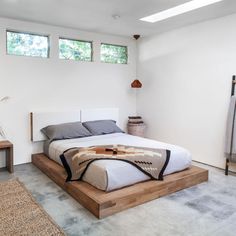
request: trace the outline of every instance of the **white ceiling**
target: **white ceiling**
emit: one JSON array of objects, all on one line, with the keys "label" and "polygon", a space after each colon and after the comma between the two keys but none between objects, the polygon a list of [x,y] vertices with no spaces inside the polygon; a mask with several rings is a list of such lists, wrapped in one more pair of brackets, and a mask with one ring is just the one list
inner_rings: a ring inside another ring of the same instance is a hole
[{"label": "white ceiling", "polygon": [[[146,36],[170,30],[191,24],[231,14],[236,12],[236,0],[226,0],[197,10],[156,23],[150,23],[139,21],[139,19],[146,16],[189,1],[190,0],[0,0],[0,17],[4,17],[54,25],[95,32],[126,36],[130,36],[134,34],[141,34],[142,36]],[[121,15],[119,19],[115,20],[111,16],[115,14]]]}]

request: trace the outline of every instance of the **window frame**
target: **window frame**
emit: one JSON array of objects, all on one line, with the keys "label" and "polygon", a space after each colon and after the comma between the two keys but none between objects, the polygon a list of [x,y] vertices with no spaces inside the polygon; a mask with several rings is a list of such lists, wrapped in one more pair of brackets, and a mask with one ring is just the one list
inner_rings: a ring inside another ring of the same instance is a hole
[{"label": "window frame", "polygon": [[[38,33],[34,32],[22,31],[18,30],[6,29],[6,55],[13,56],[19,56],[35,58],[49,59],[50,57],[50,53],[51,49],[50,44],[51,43],[50,39],[50,35],[48,34]],[[34,36],[39,36],[46,37],[47,39],[47,57],[37,56],[26,55],[22,55],[12,54],[8,53],[8,42],[7,38],[8,40],[7,34],[8,32],[11,33],[26,34]]]},{"label": "window frame", "polygon": [[[82,62],[94,62],[94,50],[93,43],[95,43],[91,40],[83,40],[74,38],[64,37],[60,37],[59,35],[58,42],[58,58],[61,60],[71,61]],[[90,61],[82,60],[77,60],[62,58],[60,58],[60,39],[65,40],[76,41],[90,43],[91,47],[91,59]]]},{"label": "window frame", "polygon": [[[100,42],[100,62],[104,63],[120,65],[128,65],[129,61],[129,59],[128,46],[126,45],[121,45],[117,44],[107,43],[102,42],[101,44]],[[101,54],[102,56],[101,50],[102,46],[101,48],[102,45],[107,45],[121,47],[125,47],[126,49],[126,59],[127,57],[126,63],[118,63],[106,62],[101,60]]]}]

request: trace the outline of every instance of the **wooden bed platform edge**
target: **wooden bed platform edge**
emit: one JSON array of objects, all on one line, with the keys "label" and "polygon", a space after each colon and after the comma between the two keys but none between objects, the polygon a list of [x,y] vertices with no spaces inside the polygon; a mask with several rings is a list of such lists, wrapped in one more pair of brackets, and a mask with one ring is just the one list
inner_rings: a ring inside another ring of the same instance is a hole
[{"label": "wooden bed platform edge", "polygon": [[164,177],[164,181],[158,181],[152,180],[140,183],[114,191],[108,192],[102,191],[85,182],[81,181],[65,182],[66,174],[64,168],[54,161],[49,159],[44,153],[32,154],[32,163],[37,167],[58,185],[98,218],[100,219],[124,210],[144,203],[158,198],[178,191],[198,184],[208,180],[208,170],[199,167],[193,166],[186,170],[166,176]]}]

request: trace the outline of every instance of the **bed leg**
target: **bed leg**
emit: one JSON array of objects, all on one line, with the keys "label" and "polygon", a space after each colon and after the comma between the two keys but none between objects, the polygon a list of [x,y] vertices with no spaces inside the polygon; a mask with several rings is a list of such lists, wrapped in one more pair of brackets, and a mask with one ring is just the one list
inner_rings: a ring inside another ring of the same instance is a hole
[{"label": "bed leg", "polygon": [[225,175],[228,175],[229,165],[229,159],[226,159],[225,173]]}]

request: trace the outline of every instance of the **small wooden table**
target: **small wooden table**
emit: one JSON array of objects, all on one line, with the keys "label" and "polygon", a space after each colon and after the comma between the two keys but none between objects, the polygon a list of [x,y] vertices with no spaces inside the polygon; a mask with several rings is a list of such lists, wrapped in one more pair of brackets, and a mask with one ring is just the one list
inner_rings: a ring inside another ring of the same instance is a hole
[{"label": "small wooden table", "polygon": [[13,145],[10,141],[6,140],[2,141],[0,141],[0,150],[5,150],[6,152],[6,164],[7,170],[11,173],[15,172],[14,171],[13,166]]}]

